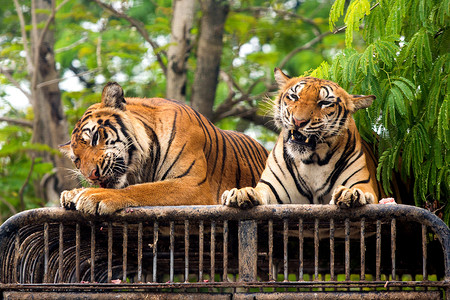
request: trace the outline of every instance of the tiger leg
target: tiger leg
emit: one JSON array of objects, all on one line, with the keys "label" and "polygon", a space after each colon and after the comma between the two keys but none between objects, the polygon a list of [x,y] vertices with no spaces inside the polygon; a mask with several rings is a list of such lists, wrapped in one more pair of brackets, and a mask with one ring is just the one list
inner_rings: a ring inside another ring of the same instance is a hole
[{"label": "tiger leg", "polygon": [[110,215],[119,210],[127,207],[144,206],[166,206],[189,205],[209,205],[218,204],[215,202],[208,183],[199,186],[197,183],[203,180],[196,178],[192,178],[188,180],[172,179],[163,181],[133,185],[122,189],[89,188],[77,189],[63,192],[60,199],[62,206],[68,209],[75,209],[88,214]]},{"label": "tiger leg", "polygon": [[222,204],[228,206],[233,207],[237,207],[243,209],[248,209],[258,205],[262,204],[261,197],[256,189],[251,187],[247,187],[240,189],[234,188],[230,190],[226,190],[222,195]]},{"label": "tiger leg", "polygon": [[361,188],[356,187],[352,188],[348,188],[341,185],[334,190],[330,204],[340,206],[338,207],[345,208],[358,207],[367,204],[372,204],[377,202],[373,189],[369,188],[366,192]]}]

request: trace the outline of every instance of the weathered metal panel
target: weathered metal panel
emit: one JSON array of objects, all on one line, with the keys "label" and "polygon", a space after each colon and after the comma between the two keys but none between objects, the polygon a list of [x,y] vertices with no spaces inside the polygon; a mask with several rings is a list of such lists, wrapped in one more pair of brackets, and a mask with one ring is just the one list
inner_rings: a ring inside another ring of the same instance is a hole
[{"label": "weathered metal panel", "polygon": [[439,218],[424,209],[401,205],[368,205],[360,208],[343,210],[329,205],[267,205],[245,211],[219,206],[153,207],[137,208],[108,217],[97,217],[57,208],[48,208],[26,211],[10,218],[0,228],[0,293],[11,299],[42,296],[55,297],[96,297],[109,300],[108,295],[120,295],[130,297],[171,297],[175,295],[208,296],[261,299],[296,299],[301,297],[308,299],[354,299],[359,298],[387,299],[404,298],[425,299],[441,298],[450,288],[450,230]]}]

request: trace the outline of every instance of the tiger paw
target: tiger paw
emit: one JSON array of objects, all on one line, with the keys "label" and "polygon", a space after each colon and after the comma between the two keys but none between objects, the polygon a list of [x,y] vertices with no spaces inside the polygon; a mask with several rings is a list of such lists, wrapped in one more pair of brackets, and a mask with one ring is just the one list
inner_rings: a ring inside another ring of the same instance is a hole
[{"label": "tiger paw", "polygon": [[373,194],[368,192],[364,192],[360,189],[356,188],[347,188],[343,186],[340,186],[334,190],[330,204],[339,206],[341,208],[348,208],[361,206],[366,204],[370,204],[374,203],[375,198]]},{"label": "tiger paw", "polygon": [[121,209],[131,205],[127,205],[127,201],[117,200],[123,197],[118,195],[118,191],[99,188],[85,188],[83,189],[76,189],[62,192],[60,199],[61,205],[67,209],[74,209],[89,214],[109,215]]},{"label": "tiger paw", "polygon": [[247,209],[251,208],[260,204],[259,197],[257,193],[253,188],[249,187],[240,189],[234,188],[230,190],[225,191],[222,195],[222,204],[228,206],[233,207],[237,207],[243,209]]}]

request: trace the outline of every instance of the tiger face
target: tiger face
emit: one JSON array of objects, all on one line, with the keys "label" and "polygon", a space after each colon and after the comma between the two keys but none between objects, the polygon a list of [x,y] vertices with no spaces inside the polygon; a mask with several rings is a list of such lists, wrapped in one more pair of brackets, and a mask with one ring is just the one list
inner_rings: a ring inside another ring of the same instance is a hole
[{"label": "tiger face", "polygon": [[[92,106],[75,125],[70,142],[59,148],[72,160],[78,171],[91,185],[98,185],[103,188],[122,188],[128,185],[133,177],[137,170],[136,166],[141,157],[145,154],[145,150],[139,145],[145,142],[145,137],[139,137],[138,131],[134,127],[128,119],[125,112],[123,93],[121,88],[122,95],[109,95],[107,92],[111,93],[115,90],[115,86],[109,86],[103,90],[102,103]],[[109,101],[112,96],[114,97],[114,102]]]},{"label": "tiger face", "polygon": [[317,147],[323,143],[332,144],[348,127],[348,123],[352,115],[356,110],[370,106],[376,96],[354,96],[349,94],[336,83],[326,80],[310,77],[302,77],[290,78],[284,74],[281,70],[275,69],[275,77],[280,87],[280,91],[275,101],[274,110],[274,118],[277,125],[282,131],[285,144],[293,156],[300,155],[307,155],[311,152],[321,150]]}]

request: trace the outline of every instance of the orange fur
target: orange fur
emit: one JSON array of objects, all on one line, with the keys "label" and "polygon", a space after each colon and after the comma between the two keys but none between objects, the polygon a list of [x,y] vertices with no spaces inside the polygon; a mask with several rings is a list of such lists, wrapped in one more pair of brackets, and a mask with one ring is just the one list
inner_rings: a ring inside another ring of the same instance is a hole
[{"label": "orange fur", "polygon": [[121,87],[115,83],[110,83],[104,87],[101,103],[92,105],[78,122],[73,130],[71,142],[60,147],[63,152],[72,159],[82,176],[90,183],[99,187],[77,189],[63,192],[61,196],[61,205],[67,208],[73,208],[88,213],[110,214],[122,208],[133,206],[183,205],[202,205],[217,204],[223,191],[237,185],[242,186],[256,185],[262,172],[268,152],[259,144],[244,134],[218,129],[204,117],[186,105],[170,100],[155,98],[148,99],[132,98],[124,99]]}]

